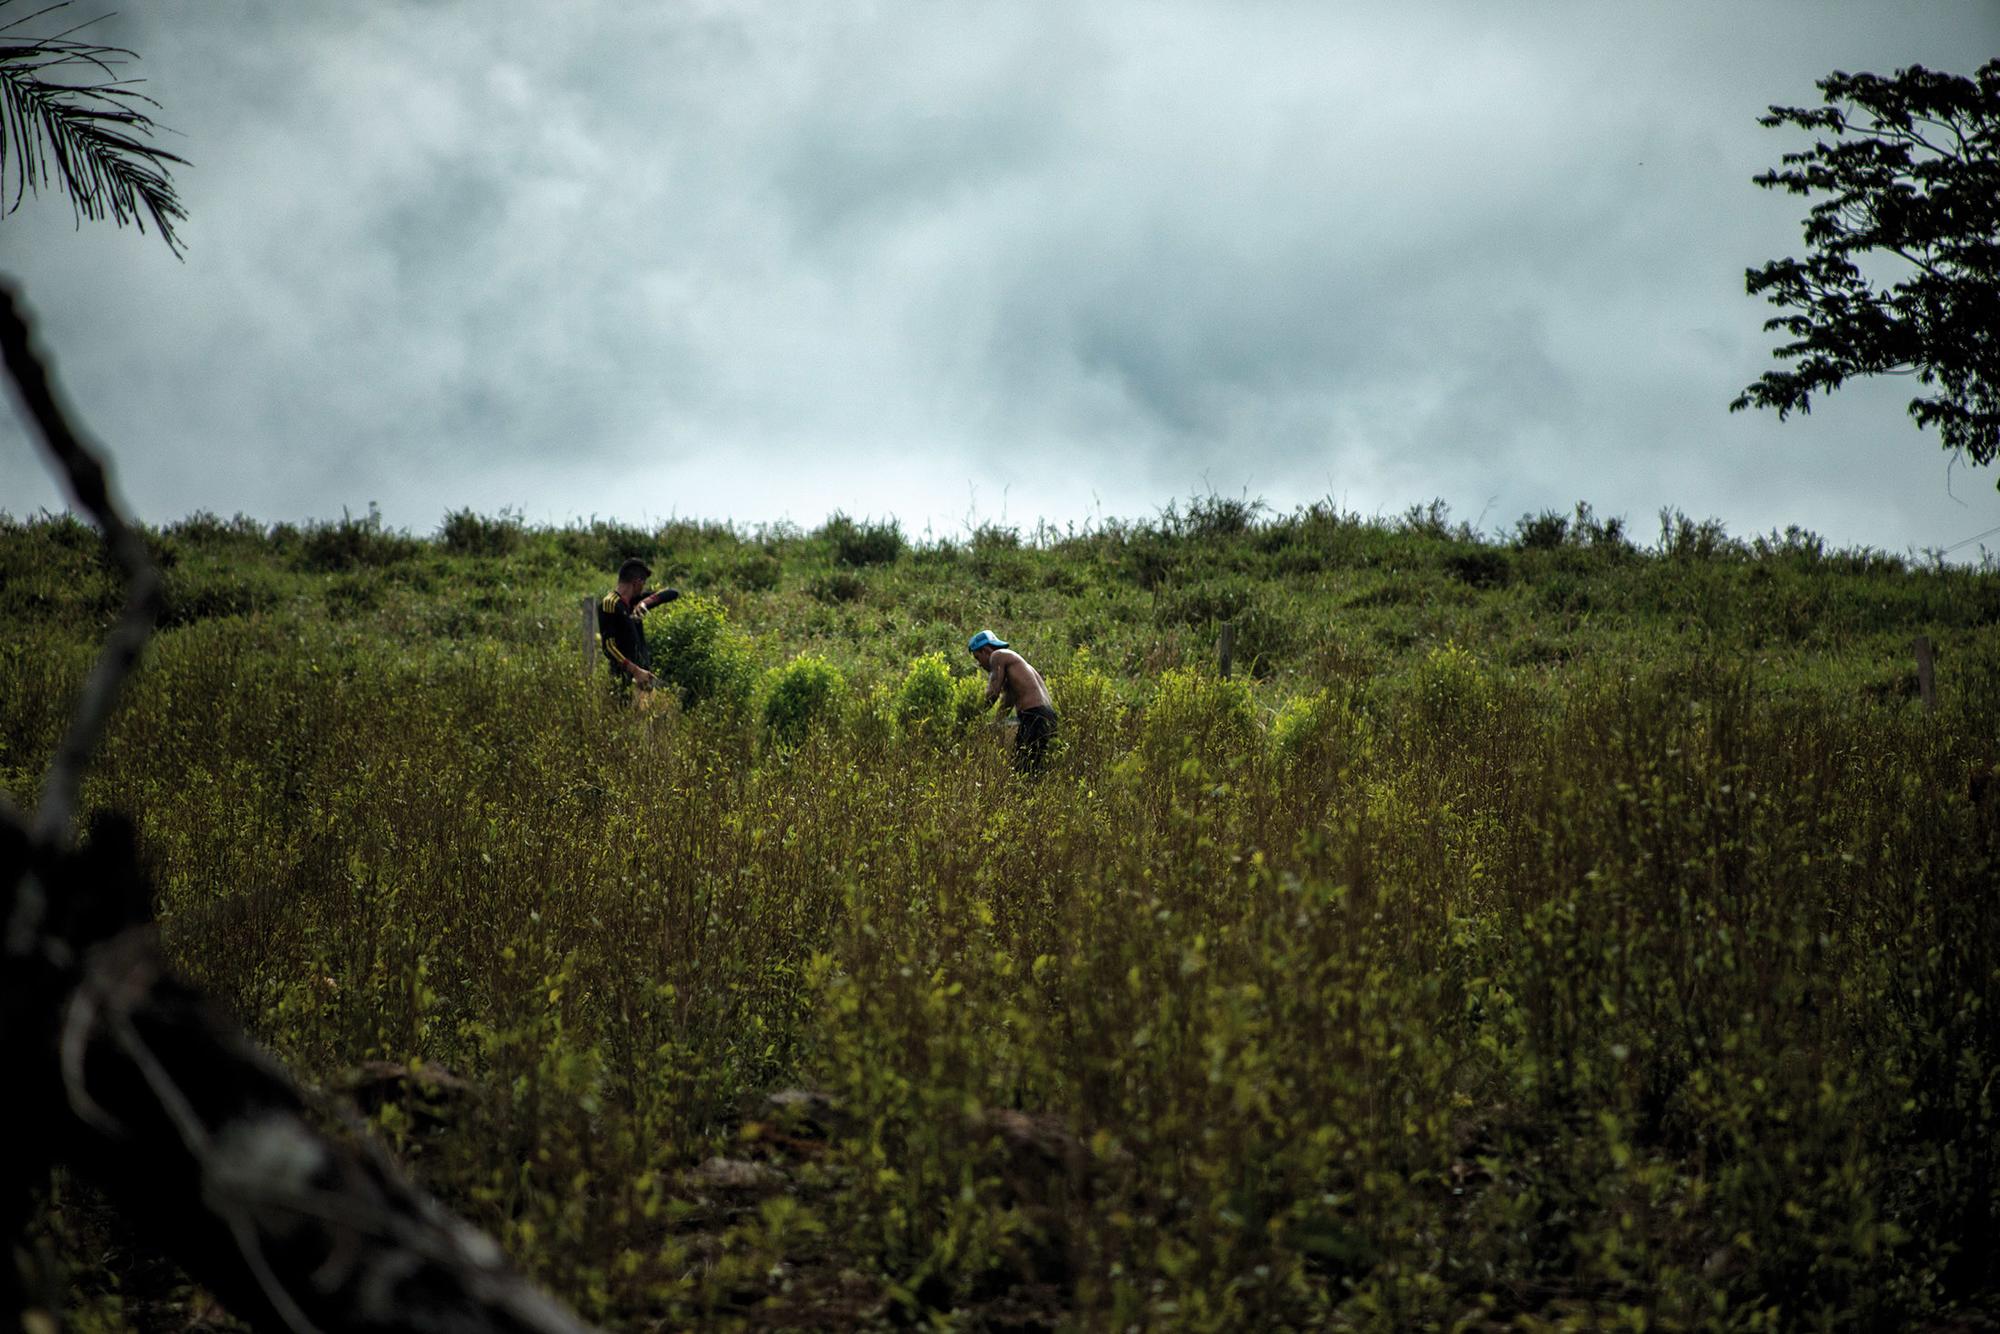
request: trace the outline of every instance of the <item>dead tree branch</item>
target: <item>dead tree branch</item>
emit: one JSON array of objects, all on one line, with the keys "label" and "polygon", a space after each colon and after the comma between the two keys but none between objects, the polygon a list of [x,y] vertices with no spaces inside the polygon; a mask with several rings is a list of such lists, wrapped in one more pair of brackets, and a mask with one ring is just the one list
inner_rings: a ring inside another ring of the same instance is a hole
[{"label": "dead tree branch", "polygon": [[[581,1334],[587,1327],[508,1268],[496,1243],[445,1211],[369,1143],[341,1144],[318,1132],[294,1083],[236,1027],[165,967],[150,921],[151,893],[127,822],[102,816],[80,850],[69,838],[81,776],[150,633],[161,585],[140,533],[123,517],[100,458],[62,408],[10,285],[0,281],[0,345],[19,400],[78,506],[95,518],[127,586],[126,605],[93,668],[44,785],[32,829],[0,801],[0,920],[8,925],[0,962],[0,1068],[9,1069],[16,1134],[100,1187],[144,1236],[261,1329]],[[23,1154],[0,1179],[0,1208],[22,1221],[39,1173]]]},{"label": "dead tree branch", "polygon": [[77,709],[46,776],[35,814],[35,837],[60,844],[68,841],[81,777],[115,707],[120,689],[141,655],[157,615],[161,598],[161,581],[140,533],[125,520],[101,456],[74,426],[34,345],[31,332],[12,283],[0,278],[0,346],[21,410],[36,428],[43,445],[72,499],[98,526],[127,588],[126,602],[87,678]]}]

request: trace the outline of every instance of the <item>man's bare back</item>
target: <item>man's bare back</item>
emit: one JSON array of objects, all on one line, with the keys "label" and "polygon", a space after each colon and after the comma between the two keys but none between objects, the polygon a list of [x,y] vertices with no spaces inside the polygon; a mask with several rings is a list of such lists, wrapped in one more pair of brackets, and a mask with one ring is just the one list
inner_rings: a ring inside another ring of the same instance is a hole
[{"label": "man's bare back", "polygon": [[987,700],[1003,699],[1007,707],[1018,712],[1034,708],[1053,707],[1045,684],[1037,671],[1018,653],[1006,648],[992,649],[986,665],[989,673],[986,695]]}]

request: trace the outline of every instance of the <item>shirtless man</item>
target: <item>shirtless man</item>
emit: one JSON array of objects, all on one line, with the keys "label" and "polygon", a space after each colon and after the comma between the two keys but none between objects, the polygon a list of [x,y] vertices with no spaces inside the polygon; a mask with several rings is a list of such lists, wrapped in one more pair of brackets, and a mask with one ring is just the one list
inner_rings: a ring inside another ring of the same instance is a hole
[{"label": "shirtless man", "polygon": [[1041,770],[1049,743],[1057,731],[1058,719],[1043,679],[1025,659],[988,630],[982,630],[972,636],[967,646],[988,676],[986,698],[989,703],[998,700],[1015,711],[1019,722],[1012,759],[1017,772],[1032,776]]}]

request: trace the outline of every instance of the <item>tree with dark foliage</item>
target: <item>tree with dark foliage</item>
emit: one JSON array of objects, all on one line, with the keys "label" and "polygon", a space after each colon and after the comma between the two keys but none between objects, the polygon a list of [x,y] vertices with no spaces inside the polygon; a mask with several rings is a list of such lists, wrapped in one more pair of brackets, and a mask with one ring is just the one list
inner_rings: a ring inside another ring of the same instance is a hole
[{"label": "tree with dark foliage", "polygon": [[[1818,199],[1804,221],[1807,258],[1777,260],[1746,272],[1747,290],[1790,312],[1765,323],[1795,340],[1773,350],[1790,368],[1769,370],[1730,404],[1732,412],[1751,406],[1809,413],[1812,393],[1837,389],[1848,377],[1909,373],[1935,392],[1912,399],[1908,411],[1921,427],[1937,427],[1945,449],[1984,465],[2000,454],[2000,162],[2000,58],[1968,78],[1911,66],[1890,77],[1837,72],[1818,82],[1826,106],[1814,109],[1774,106],[1760,124],[1826,132],[1808,151],[1784,154],[1782,167],[1753,178],[1758,185]],[[1888,269],[1900,275],[1884,287],[1876,284]]]}]

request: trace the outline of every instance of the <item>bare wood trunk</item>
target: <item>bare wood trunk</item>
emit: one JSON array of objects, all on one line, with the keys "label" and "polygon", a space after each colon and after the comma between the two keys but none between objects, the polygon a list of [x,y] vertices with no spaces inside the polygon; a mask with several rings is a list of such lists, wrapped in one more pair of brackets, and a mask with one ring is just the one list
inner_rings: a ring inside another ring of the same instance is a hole
[{"label": "bare wood trunk", "polygon": [[[319,1132],[296,1085],[233,1024],[165,968],[150,920],[150,893],[126,822],[102,819],[83,850],[72,851],[71,824],[83,771],[151,632],[161,584],[139,532],[126,520],[98,451],[70,418],[10,285],[0,280],[0,354],[20,405],[74,501],[98,523],[126,587],[126,604],[95,664],[46,778],[31,827],[0,794],[0,1065],[10,1073],[8,1111],[20,1142],[40,1152],[11,1154],[0,1174],[0,1221],[17,1236],[50,1165],[63,1164],[100,1186],[142,1235],[258,1327],[287,1330],[569,1332],[588,1328],[507,1268],[498,1246],[413,1186],[364,1132],[345,1145]],[[0,1292],[21,1319],[33,1302],[8,1264]]]},{"label": "bare wood trunk", "polygon": [[340,1143],[315,1128],[306,1101],[287,1075],[207,1001],[172,975],[161,959],[150,922],[131,919],[146,893],[123,822],[104,821],[80,854],[34,846],[11,821],[0,835],[0,883],[8,909],[24,879],[37,879],[67,910],[31,953],[8,960],[0,1041],[26,1138],[102,1190],[142,1237],[259,1327],[292,1330],[582,1331],[587,1327],[507,1268],[498,1246],[415,1187],[371,1140]]}]

